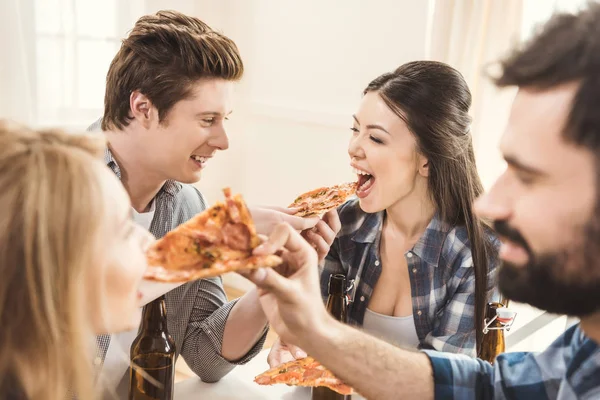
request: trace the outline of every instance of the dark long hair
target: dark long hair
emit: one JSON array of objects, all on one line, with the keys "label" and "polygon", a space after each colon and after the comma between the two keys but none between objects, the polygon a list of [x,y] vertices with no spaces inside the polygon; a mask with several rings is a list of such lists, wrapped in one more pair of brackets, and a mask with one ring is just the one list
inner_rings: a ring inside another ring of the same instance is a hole
[{"label": "dark long hair", "polygon": [[458,71],[443,63],[430,61],[415,61],[403,65],[391,73],[384,74],[372,81],[364,92],[377,92],[386,103],[407,125],[416,138],[418,152],[427,157],[429,168],[428,191],[436,207],[441,219],[452,226],[461,225],[466,226],[475,272],[475,323],[477,352],[481,343],[485,308],[487,303],[488,273],[490,257],[495,251],[487,232],[486,223],[475,216],[473,209],[474,200],[483,192],[483,186],[477,171],[470,129],[471,119],[468,113],[471,103],[471,94],[463,77]]}]

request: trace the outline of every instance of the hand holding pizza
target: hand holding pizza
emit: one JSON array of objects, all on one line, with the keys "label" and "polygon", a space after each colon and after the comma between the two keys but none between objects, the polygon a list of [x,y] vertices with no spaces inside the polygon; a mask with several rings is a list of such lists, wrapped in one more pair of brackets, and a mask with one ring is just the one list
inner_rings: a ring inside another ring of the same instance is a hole
[{"label": "hand holding pizza", "polygon": [[283,259],[283,263],[275,269],[259,269],[251,272],[246,276],[257,285],[261,305],[271,325],[284,342],[303,346],[303,342],[309,339],[307,333],[313,329],[321,323],[325,325],[327,320],[331,318],[327,313],[320,294],[319,280],[317,264],[317,256],[315,251],[289,224],[279,224],[268,240],[253,251],[255,256],[271,255],[277,253]]},{"label": "hand holding pizza", "polygon": [[336,209],[332,209],[323,216],[322,220],[318,222],[314,228],[302,232],[302,236],[314,247],[317,252],[319,264],[323,261],[329,252],[331,246],[341,227],[341,223]]},{"label": "hand holding pizza", "polygon": [[297,359],[301,359],[307,357],[307,354],[300,348],[290,344],[287,344],[280,339],[282,338],[278,338],[274,343],[268,355],[267,359],[268,365],[272,368],[276,367],[284,363]]}]

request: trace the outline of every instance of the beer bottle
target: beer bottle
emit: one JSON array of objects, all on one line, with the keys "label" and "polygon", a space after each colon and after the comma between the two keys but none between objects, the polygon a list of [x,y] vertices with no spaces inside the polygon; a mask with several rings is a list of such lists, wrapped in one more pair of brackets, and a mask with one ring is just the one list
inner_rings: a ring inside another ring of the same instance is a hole
[{"label": "beer bottle", "polygon": [[[336,319],[345,323],[347,316],[346,280],[345,275],[341,274],[330,275],[328,290],[328,299],[326,307],[329,313]],[[312,400],[349,400],[350,396],[340,394],[325,387],[316,387],[312,389]]]},{"label": "beer bottle", "polygon": [[[493,364],[497,356],[505,351],[504,325],[497,317],[489,326],[488,328],[484,328],[480,351],[478,357]],[[500,299],[500,302],[491,302],[487,304],[485,318],[488,323],[497,316],[497,309],[508,307],[508,300]]]},{"label": "beer bottle", "polygon": [[174,387],[175,357],[175,343],[168,331],[164,295],[144,306],[142,321],[138,335],[133,342],[130,353],[131,360],[129,400],[172,400]]}]

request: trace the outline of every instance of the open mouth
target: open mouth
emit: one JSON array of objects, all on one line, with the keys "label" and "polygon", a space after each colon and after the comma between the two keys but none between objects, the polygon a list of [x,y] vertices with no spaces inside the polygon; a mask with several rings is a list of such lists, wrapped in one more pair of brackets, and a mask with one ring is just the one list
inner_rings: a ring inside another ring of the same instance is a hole
[{"label": "open mouth", "polygon": [[371,174],[363,170],[358,169],[353,167],[354,173],[358,175],[357,188],[357,195],[359,198],[363,198],[367,196],[372,188],[375,182],[375,177]]}]

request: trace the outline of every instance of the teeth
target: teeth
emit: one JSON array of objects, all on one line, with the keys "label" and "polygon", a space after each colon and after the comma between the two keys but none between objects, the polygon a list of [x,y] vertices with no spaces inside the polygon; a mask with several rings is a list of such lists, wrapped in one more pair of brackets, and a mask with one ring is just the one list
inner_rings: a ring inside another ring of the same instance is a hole
[{"label": "teeth", "polygon": [[357,168],[353,168],[353,172],[356,174],[361,175],[372,175],[364,171],[356,169]]},{"label": "teeth", "polygon": [[202,163],[206,162],[207,158],[205,157],[198,156],[196,155],[192,155],[192,158],[197,161]]}]

